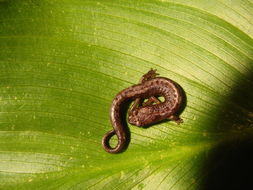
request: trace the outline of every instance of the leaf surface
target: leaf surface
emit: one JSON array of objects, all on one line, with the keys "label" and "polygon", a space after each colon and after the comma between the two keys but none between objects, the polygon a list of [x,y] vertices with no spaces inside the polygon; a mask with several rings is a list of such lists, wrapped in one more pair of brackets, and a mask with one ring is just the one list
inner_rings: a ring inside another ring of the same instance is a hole
[{"label": "leaf surface", "polygon": [[[230,172],[237,176],[238,168],[253,168],[250,159],[253,155],[249,153],[253,144],[251,140],[253,121],[253,88],[253,1],[225,1],[138,0],[134,1],[120,0],[89,0],[37,1],[33,0],[23,1],[7,0],[0,2],[0,182],[0,189],[167,189],[171,190],[206,189],[219,189],[225,184],[233,186],[233,176]],[[131,133],[131,141],[127,151],[121,154],[113,155],[106,153],[101,146],[101,140],[104,134],[111,129],[108,111],[112,100],[118,92],[138,82],[141,76],[151,68],[157,69],[161,76],[170,78],[182,85],[187,97],[187,105],[181,116],[185,121],[179,126],[172,122],[164,122],[145,129],[129,125]],[[233,168],[226,172],[228,166]],[[243,181],[237,180],[238,184]]]}]

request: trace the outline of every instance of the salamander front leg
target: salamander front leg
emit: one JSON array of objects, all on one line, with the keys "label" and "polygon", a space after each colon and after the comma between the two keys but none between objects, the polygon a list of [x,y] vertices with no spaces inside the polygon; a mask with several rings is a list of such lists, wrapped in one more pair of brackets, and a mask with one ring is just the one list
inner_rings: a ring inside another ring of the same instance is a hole
[{"label": "salamander front leg", "polygon": [[179,116],[173,115],[171,116],[167,119],[174,121],[179,125],[179,124],[183,123],[183,118],[182,120]]}]

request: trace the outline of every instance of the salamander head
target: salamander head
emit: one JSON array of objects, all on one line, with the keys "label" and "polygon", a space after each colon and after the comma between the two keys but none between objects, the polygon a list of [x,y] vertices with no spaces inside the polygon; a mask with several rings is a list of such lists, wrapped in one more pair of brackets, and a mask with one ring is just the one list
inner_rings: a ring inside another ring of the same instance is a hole
[{"label": "salamander head", "polygon": [[151,124],[155,119],[155,115],[151,114],[152,110],[147,108],[148,107],[144,107],[139,109],[138,108],[133,110],[129,113],[128,120],[129,123],[136,126],[145,126]]},{"label": "salamander head", "polygon": [[128,120],[129,123],[136,126],[141,126],[141,124],[139,120],[138,113],[138,112],[136,109],[134,110],[129,113]]}]

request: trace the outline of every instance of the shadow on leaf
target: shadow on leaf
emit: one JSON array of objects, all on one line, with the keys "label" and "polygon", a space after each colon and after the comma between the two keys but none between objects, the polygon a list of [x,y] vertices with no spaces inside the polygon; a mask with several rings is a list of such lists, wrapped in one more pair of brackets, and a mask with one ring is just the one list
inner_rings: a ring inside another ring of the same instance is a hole
[{"label": "shadow on leaf", "polygon": [[224,134],[220,137],[224,139],[216,139],[221,142],[208,153],[208,157],[200,173],[202,179],[204,179],[201,186],[203,190],[236,189],[253,189],[253,182],[252,178],[253,166],[253,140],[252,136],[253,118],[253,79],[253,74],[251,74],[248,79],[240,82],[234,89],[220,113],[220,117],[218,120],[218,127],[215,132]]}]

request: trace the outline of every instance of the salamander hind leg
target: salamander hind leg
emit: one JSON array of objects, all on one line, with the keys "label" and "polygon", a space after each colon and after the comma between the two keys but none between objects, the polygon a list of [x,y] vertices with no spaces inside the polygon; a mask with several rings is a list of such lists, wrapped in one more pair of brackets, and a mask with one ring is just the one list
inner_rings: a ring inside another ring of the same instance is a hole
[{"label": "salamander hind leg", "polygon": [[137,108],[141,105],[143,100],[140,98],[138,98],[134,100],[134,102],[131,107],[128,113],[132,112],[133,110]]},{"label": "salamander hind leg", "polygon": [[151,96],[147,101],[142,103],[142,106],[146,106],[153,105],[153,103],[158,104],[162,102],[156,97],[155,96]]},{"label": "salamander hind leg", "polygon": [[179,125],[179,124],[183,123],[183,118],[182,120],[179,116],[173,115],[171,116],[167,119],[174,121]]},{"label": "salamander hind leg", "polygon": [[136,109],[139,107],[152,105],[155,104],[153,103],[158,104],[162,102],[157,98],[158,97],[152,96],[145,102],[140,98],[135,99],[135,100],[131,107],[130,108],[128,113],[134,112],[132,111]]},{"label": "salamander hind leg", "polygon": [[140,82],[141,83],[145,82],[146,81],[154,78],[160,74],[156,73],[156,69],[152,69],[152,67],[148,72],[141,77]]}]

